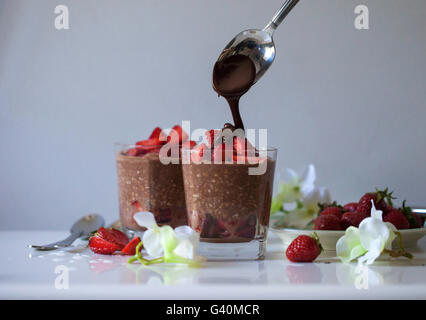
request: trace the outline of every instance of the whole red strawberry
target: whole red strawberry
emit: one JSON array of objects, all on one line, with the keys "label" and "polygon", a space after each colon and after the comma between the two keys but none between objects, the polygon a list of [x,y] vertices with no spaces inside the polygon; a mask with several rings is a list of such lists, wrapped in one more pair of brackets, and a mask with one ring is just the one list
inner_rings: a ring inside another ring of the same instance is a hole
[{"label": "whole red strawberry", "polygon": [[394,209],[390,211],[389,211],[384,215],[383,220],[385,222],[389,222],[393,224],[397,229],[408,229],[410,226],[408,220],[402,211],[398,209]]},{"label": "whole red strawberry", "polygon": [[410,223],[410,228],[422,228],[424,225],[425,217],[421,215],[416,213],[412,213],[411,215],[415,221],[412,223]]},{"label": "whole red strawberry", "polygon": [[320,215],[333,215],[340,219],[342,215],[342,209],[340,207],[336,207],[332,206],[334,207],[328,207],[321,212]]},{"label": "whole red strawberry", "polygon": [[424,219],[423,216],[413,213],[411,207],[407,206],[406,205],[406,200],[404,200],[400,209],[400,211],[404,214],[407,219],[409,223],[410,228],[419,228],[423,227],[424,223]]},{"label": "whole red strawberry", "polygon": [[359,225],[363,219],[367,218],[367,215],[358,213],[359,212],[347,212],[343,214],[340,222],[342,229],[345,230],[350,226],[359,227]]},{"label": "whole red strawberry", "polygon": [[320,216],[316,218],[314,225],[314,230],[341,230],[340,219],[336,216],[332,214],[328,214],[324,215],[320,215]]},{"label": "whole red strawberry", "polygon": [[344,210],[348,212],[355,212],[357,208],[358,204],[357,202],[352,202],[345,204],[343,207]]},{"label": "whole red strawberry", "polygon": [[364,194],[359,201],[356,210],[359,213],[364,214],[370,216],[371,212],[372,205],[371,200],[373,200],[376,209],[385,212],[387,204],[392,205],[392,199],[394,199],[392,196],[392,192],[388,192],[388,187],[384,190],[376,190],[376,192],[372,192]]},{"label": "whole red strawberry", "polygon": [[318,238],[314,233],[313,237],[305,235],[301,235],[294,239],[288,247],[286,251],[286,255],[288,259],[293,262],[312,262],[318,257],[322,250],[321,245]]}]

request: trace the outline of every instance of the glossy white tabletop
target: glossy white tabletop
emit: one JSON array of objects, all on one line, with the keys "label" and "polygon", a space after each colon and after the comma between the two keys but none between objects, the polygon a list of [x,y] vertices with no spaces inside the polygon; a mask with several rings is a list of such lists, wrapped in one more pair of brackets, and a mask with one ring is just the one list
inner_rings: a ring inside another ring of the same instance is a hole
[{"label": "glossy white tabletop", "polygon": [[26,232],[0,232],[0,246],[2,254],[0,269],[0,299],[355,299],[426,299],[426,237],[421,240],[418,248],[409,250],[416,256],[412,261],[402,258],[395,260],[383,259],[368,268],[359,270],[356,264],[342,264],[329,252],[323,253],[315,263],[298,264],[287,261],[280,240],[271,234],[268,241],[267,259],[259,261],[206,262],[203,268],[194,269],[183,266],[159,265],[146,267],[138,264],[128,265],[126,257],[96,255],[84,246],[88,242],[78,241],[73,249],[42,252],[27,248],[27,244],[42,244],[52,242],[67,236],[67,232],[49,232],[34,231]]}]

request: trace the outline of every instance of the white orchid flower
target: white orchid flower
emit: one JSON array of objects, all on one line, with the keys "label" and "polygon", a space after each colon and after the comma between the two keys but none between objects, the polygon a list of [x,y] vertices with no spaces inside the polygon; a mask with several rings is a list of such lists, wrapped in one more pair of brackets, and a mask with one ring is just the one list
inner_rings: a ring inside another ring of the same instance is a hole
[{"label": "white orchid flower", "polygon": [[284,210],[288,212],[283,215],[280,220],[280,224],[291,227],[299,229],[303,229],[307,228],[310,223],[315,220],[316,217],[319,210],[319,203],[327,203],[331,202],[330,195],[326,188],[317,188],[315,187],[309,192],[294,205],[292,203],[288,204],[284,203],[283,206]]},{"label": "white orchid flower", "polygon": [[350,227],[346,230],[345,235],[340,238],[336,244],[336,253],[342,262],[349,262],[357,258],[359,263],[369,265],[373,263],[383,252],[387,252],[396,257],[402,255],[409,258],[412,256],[403,250],[402,245],[400,245],[400,251],[396,252],[392,251],[392,243],[397,236],[397,231],[393,224],[387,222],[383,222],[382,217],[382,211],[375,208],[373,200],[372,202],[371,216],[362,220],[358,228]]},{"label": "white orchid flower", "polygon": [[180,263],[184,263],[192,265],[198,265],[203,258],[195,254],[198,247],[200,238],[198,233],[188,226],[181,226],[174,229],[167,225],[161,227],[157,225],[154,215],[150,212],[145,212],[141,211],[134,214],[134,219],[139,226],[147,228],[142,238],[143,247],[144,247],[149,256],[156,257],[164,255],[164,258],[158,260],[159,262]]},{"label": "white orchid flower", "polygon": [[316,174],[314,165],[310,164],[304,171],[301,175],[297,174],[293,169],[287,168],[284,174],[283,181],[279,185],[277,194],[272,201],[271,209],[271,213],[277,212],[283,209],[283,207],[285,211],[290,211],[296,209],[299,201],[305,197],[315,189]]}]

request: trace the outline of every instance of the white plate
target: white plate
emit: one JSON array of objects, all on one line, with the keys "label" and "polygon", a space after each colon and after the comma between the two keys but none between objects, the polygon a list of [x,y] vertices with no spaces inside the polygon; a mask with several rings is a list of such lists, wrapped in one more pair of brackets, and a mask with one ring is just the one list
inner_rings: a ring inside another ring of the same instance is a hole
[{"label": "white plate", "polygon": [[[336,245],[337,240],[344,235],[345,231],[312,230],[307,230],[295,229],[287,228],[277,229],[270,227],[270,230],[279,237],[282,241],[285,248],[299,235],[312,235],[314,231],[318,236],[322,245],[324,250],[331,251],[335,251]],[[411,229],[398,230],[401,234],[404,248],[416,247],[417,243],[422,237],[426,235],[426,227],[421,228]],[[398,248],[397,240],[395,240],[393,244],[394,248]]]}]

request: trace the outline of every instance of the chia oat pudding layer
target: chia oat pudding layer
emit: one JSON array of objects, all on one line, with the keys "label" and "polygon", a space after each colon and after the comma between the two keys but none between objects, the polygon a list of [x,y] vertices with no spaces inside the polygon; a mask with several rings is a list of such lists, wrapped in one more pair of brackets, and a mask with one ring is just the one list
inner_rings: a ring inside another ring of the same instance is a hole
[{"label": "chia oat pudding layer", "polygon": [[188,224],[200,234],[201,241],[208,242],[226,242],[230,243],[241,242],[247,242],[252,240],[265,238],[269,222],[275,165],[275,161],[268,158],[266,172],[261,175],[248,175],[248,168],[258,166],[247,164],[199,164],[191,163],[182,165],[188,217]]},{"label": "chia oat pudding layer", "polygon": [[136,211],[133,204],[136,200],[140,205],[140,209],[144,211],[148,211],[153,213],[159,225],[166,224],[175,227],[187,224],[184,192],[182,174],[182,168],[180,164],[171,164],[165,165],[160,162],[158,153],[148,153],[142,156],[129,156],[124,152],[119,152],[116,157],[118,181],[119,203],[120,218],[123,226],[132,230],[143,230],[145,229],[137,225],[133,218]]}]

